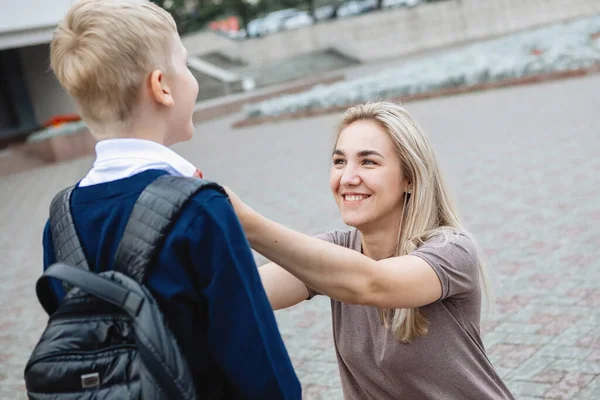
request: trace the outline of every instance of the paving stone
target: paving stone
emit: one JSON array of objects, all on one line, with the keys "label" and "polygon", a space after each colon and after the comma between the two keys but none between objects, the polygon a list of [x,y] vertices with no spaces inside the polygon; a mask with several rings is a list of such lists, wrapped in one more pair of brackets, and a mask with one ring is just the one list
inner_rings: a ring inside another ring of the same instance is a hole
[{"label": "paving stone", "polygon": [[544,383],[554,384],[560,382],[567,374],[566,372],[549,369],[547,369],[534,376],[531,380],[535,382]]},{"label": "paving stone", "polygon": [[[600,115],[597,111],[600,75],[587,78],[411,103],[407,107],[430,136],[465,225],[481,244],[494,287],[496,311],[484,321],[483,340],[500,375],[515,389],[516,398],[545,398],[545,393],[585,400],[600,399],[600,341],[597,330],[600,325],[600,168]],[[308,234],[344,227],[328,188],[328,170],[334,128],[339,116],[332,115],[235,130],[230,127],[239,115],[198,125],[195,139],[173,148],[198,166],[207,178],[226,184],[251,206],[271,218]],[[3,257],[3,278],[0,282],[0,399],[24,399],[23,368],[47,321],[33,291],[42,266],[41,235],[53,194],[83,177],[94,159],[84,158],[0,178],[0,253]],[[275,312],[279,327],[305,391],[305,398],[334,400],[342,398],[331,330],[331,316],[328,298],[319,297],[294,307]],[[561,385],[573,384],[576,389],[564,392]],[[267,262],[255,253],[258,265]],[[491,352],[495,348],[512,350]]]},{"label": "paving stone", "polygon": [[517,333],[527,333],[531,334],[543,328],[545,326],[542,324],[537,324],[533,323],[527,324],[512,322],[503,322],[496,327],[494,331],[496,332]]},{"label": "paving stone", "polygon": [[587,400],[600,399],[600,376],[597,376],[593,381],[580,391],[574,399],[577,400]]},{"label": "paving stone", "polygon": [[507,335],[505,342],[507,343],[518,344],[541,345],[552,342],[553,337],[545,335],[530,334],[522,333],[515,333],[517,334]]},{"label": "paving stone", "polygon": [[568,373],[563,379],[553,385],[544,395],[545,398],[554,399],[571,399],[585,388],[595,377],[594,375],[582,373]]},{"label": "paving stone", "polygon": [[591,361],[578,360],[574,359],[557,359],[553,361],[551,367],[554,369],[563,371],[581,373],[585,373],[593,375],[596,374],[600,374],[600,363]]},{"label": "paving stone", "polygon": [[506,383],[508,387],[516,398],[521,398],[521,396],[536,396],[540,397],[552,387],[548,384],[540,383],[525,381],[519,381],[507,380]]},{"label": "paving stone", "polygon": [[491,347],[496,344],[501,343],[503,343],[508,335],[507,333],[502,332],[498,332],[492,331],[494,332],[484,334],[483,337],[484,343],[487,348]]},{"label": "paving stone", "polygon": [[585,348],[573,347],[559,347],[551,345],[545,345],[540,351],[540,356],[560,358],[575,359],[588,359],[589,356],[591,356],[594,350]]},{"label": "paving stone", "polygon": [[551,357],[543,357],[536,354],[526,361],[518,368],[511,374],[508,376],[512,379],[526,380],[530,380],[536,376],[543,371],[547,369],[551,366],[555,359]]}]

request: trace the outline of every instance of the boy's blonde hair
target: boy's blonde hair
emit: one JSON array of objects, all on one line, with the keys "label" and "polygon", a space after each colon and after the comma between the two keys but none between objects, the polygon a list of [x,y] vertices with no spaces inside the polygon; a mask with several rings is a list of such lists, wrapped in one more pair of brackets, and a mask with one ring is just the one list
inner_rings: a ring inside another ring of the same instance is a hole
[{"label": "boy's blonde hair", "polygon": [[60,83],[74,99],[83,118],[97,136],[109,136],[115,132],[126,128],[136,106],[140,89],[147,74],[158,68],[163,70],[169,67],[173,35],[177,33],[176,25],[171,15],[158,6],[146,0],[80,0],[73,5],[56,29],[51,45],[51,66]]}]

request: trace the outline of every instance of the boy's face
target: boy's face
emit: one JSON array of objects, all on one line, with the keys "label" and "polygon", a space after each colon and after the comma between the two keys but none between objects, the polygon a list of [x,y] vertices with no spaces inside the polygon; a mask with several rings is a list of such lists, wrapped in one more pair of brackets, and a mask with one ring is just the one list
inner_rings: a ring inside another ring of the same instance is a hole
[{"label": "boy's face", "polygon": [[188,68],[187,63],[187,51],[184,47],[178,35],[174,34],[172,44],[171,65],[167,79],[170,86],[174,104],[169,113],[169,130],[165,141],[167,146],[179,142],[186,141],[192,138],[194,131],[192,119],[193,112],[199,90],[198,83]]}]

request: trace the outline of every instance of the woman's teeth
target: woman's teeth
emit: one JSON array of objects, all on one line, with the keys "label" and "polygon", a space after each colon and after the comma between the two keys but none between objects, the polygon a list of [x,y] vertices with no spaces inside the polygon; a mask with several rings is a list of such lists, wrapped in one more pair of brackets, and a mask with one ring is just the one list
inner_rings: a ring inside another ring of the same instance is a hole
[{"label": "woman's teeth", "polygon": [[348,202],[358,202],[363,200],[369,197],[369,195],[344,195],[344,200]]}]

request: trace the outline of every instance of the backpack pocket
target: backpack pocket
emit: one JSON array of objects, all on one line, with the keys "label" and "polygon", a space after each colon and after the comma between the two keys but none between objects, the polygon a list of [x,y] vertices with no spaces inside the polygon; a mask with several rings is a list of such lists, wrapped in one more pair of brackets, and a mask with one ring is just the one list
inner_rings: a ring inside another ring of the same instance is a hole
[{"label": "backpack pocket", "polygon": [[109,389],[111,396],[122,392],[124,398],[136,398],[140,391],[139,384],[139,356],[129,319],[121,313],[109,315],[105,306],[104,312],[88,305],[84,316],[77,312],[82,305],[69,304],[70,307],[63,307],[52,316],[25,369],[25,379],[30,398],[43,398],[43,394],[69,393],[80,396],[86,392],[97,392]]}]

